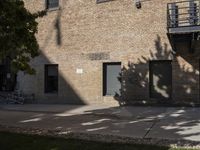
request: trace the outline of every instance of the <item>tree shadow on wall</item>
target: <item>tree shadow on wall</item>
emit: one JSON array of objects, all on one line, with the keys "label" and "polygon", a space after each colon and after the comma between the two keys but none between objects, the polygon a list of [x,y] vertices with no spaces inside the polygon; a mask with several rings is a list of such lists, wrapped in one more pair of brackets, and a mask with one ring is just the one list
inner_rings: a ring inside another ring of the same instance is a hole
[{"label": "tree shadow on wall", "polygon": [[[59,69],[58,70],[58,91],[54,93],[46,93],[45,90],[45,65],[58,64],[60,68],[62,68],[62,65],[60,65],[60,61],[62,61],[68,59],[68,57],[64,55],[54,55],[54,51],[58,49],[61,49],[63,45],[62,24],[61,19],[62,19],[63,11],[63,7],[59,8],[59,10],[55,11],[47,11],[48,15],[42,19],[44,20],[38,23],[42,26],[41,27],[48,25],[48,28],[42,28],[42,33],[40,27],[38,34],[39,38],[40,50],[40,55],[31,61],[31,65],[36,69],[36,76],[33,76],[25,74],[21,72],[20,71],[18,79],[20,82],[20,88],[18,88],[26,94],[32,94],[37,93],[34,102],[27,100],[26,103],[33,103],[62,104],[73,104],[84,105],[86,104],[84,100],[80,95],[73,85],[73,82],[65,76],[63,72],[60,71],[63,69]],[[63,1],[62,4],[64,6],[66,5],[67,1]],[[51,58],[52,53],[54,56],[52,57]],[[28,83],[33,83],[31,84],[26,84]]]},{"label": "tree shadow on wall", "polygon": [[[160,36],[158,35],[155,41],[155,46],[156,52],[150,51],[150,57],[142,56],[136,60],[138,62],[128,62],[127,66],[124,65],[121,72],[118,77],[121,84],[120,92],[115,94],[114,98],[118,101],[120,105],[134,104],[139,105],[157,105],[161,104],[168,105],[180,105],[193,105],[199,103],[199,90],[198,92],[199,83],[198,79],[199,75],[198,63],[198,59],[193,55],[187,55],[187,52],[183,53],[184,45],[175,53],[169,49],[166,43],[162,44]],[[161,63],[165,63],[165,65],[161,65]],[[161,59],[163,61],[157,61]]]}]

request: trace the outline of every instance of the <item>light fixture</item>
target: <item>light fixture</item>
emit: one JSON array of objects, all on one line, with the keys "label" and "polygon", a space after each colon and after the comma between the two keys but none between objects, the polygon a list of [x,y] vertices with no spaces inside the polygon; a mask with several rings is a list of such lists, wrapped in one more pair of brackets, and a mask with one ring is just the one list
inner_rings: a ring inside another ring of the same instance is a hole
[{"label": "light fixture", "polygon": [[137,9],[139,9],[143,6],[141,6],[141,1],[139,0],[135,0],[135,5]]}]

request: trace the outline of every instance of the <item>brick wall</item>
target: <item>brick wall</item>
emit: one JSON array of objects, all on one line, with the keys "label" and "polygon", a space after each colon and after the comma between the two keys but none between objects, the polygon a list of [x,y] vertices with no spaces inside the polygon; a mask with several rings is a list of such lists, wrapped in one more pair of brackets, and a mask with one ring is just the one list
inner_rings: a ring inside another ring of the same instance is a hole
[{"label": "brick wall", "polygon": [[[199,96],[199,68],[195,67],[198,63],[198,58],[192,56],[185,58],[182,56],[172,56],[171,49],[167,36],[166,21],[166,6],[168,2],[172,2],[172,0],[163,0],[143,1],[141,9],[137,9],[134,4],[133,0],[118,0],[97,4],[95,0],[60,0],[60,9],[53,11],[49,11],[45,17],[38,19],[39,27],[37,37],[40,47],[41,55],[32,61],[32,65],[36,68],[37,74],[33,77],[19,73],[18,80],[20,89],[27,93],[35,93],[38,103],[62,103],[85,104],[92,104],[96,103],[118,105],[119,103],[151,102],[149,95],[149,60],[173,60],[173,86],[172,103],[185,103],[198,102]],[[126,93],[122,100],[115,97],[102,97],[102,62],[122,62],[123,78],[126,83]],[[58,94],[44,94],[44,64],[54,63],[59,64],[59,90]],[[45,0],[25,0],[26,7],[32,12],[45,9]],[[84,70],[82,74],[77,74],[76,70],[80,68]],[[193,62],[188,61],[192,58]]]}]

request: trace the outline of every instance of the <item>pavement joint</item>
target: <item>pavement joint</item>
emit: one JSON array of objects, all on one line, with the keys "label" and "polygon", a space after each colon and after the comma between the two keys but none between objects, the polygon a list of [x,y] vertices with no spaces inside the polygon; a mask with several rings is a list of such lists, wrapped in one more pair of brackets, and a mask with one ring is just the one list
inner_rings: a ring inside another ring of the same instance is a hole
[{"label": "pavement joint", "polygon": [[143,139],[147,137],[147,136],[155,125],[158,121],[159,120],[155,120],[155,122],[154,120],[151,126],[148,130],[143,137]]}]

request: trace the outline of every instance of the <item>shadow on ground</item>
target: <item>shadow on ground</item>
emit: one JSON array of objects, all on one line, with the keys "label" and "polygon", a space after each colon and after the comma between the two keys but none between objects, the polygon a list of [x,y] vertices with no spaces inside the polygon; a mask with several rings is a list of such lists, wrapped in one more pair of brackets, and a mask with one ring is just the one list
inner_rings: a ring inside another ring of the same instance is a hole
[{"label": "shadow on ground", "polygon": [[[164,142],[165,145],[177,144],[182,146],[186,144],[193,145],[200,143],[200,134],[199,130],[200,126],[200,122],[199,118],[196,114],[200,113],[200,108],[185,108],[153,107],[131,107],[114,107],[103,109],[98,109],[85,110],[80,113],[71,112],[71,109],[58,113],[27,112],[13,111],[1,111],[1,117],[0,115],[1,125],[19,127],[25,131],[28,129],[41,129],[34,131],[34,134],[42,134],[42,132],[46,132],[47,130],[58,135],[66,136],[71,133],[85,134],[84,138],[90,137],[89,140],[102,140],[104,136],[105,138],[103,141],[111,141],[118,138],[123,139],[141,139],[145,140],[152,139],[156,139],[155,145],[161,141],[162,144],[164,139],[170,140],[168,142]],[[101,135],[100,137],[95,135]]]}]

